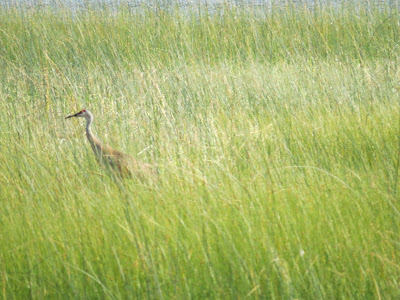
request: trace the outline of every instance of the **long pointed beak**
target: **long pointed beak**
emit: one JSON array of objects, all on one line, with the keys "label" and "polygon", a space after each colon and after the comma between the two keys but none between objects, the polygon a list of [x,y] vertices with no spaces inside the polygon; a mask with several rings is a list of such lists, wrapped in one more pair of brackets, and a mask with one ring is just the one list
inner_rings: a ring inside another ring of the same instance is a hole
[{"label": "long pointed beak", "polygon": [[66,119],[74,117],[78,117],[76,116],[80,113],[75,113],[77,114],[71,115],[65,118]]}]

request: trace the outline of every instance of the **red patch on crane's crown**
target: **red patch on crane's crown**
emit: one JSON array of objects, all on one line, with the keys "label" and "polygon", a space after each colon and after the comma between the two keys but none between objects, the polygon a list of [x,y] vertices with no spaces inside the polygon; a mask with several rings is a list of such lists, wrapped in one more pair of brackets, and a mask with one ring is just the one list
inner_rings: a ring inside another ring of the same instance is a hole
[{"label": "red patch on crane's crown", "polygon": [[86,110],[81,110],[81,114],[83,112],[86,112]]}]

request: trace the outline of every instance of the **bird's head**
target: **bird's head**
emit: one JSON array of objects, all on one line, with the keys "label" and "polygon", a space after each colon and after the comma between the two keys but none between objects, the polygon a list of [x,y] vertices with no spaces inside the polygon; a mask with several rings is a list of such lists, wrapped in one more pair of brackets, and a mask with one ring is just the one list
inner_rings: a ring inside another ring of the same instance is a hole
[{"label": "bird's head", "polygon": [[82,110],[77,113],[69,116],[64,119],[66,119],[74,117],[80,117],[87,118],[91,115],[88,115],[91,113],[86,110]]}]

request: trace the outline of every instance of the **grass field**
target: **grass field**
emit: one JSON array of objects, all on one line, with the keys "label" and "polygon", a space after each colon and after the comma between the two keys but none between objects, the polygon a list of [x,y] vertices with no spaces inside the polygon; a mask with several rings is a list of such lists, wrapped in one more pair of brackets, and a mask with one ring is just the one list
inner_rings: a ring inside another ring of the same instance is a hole
[{"label": "grass field", "polygon": [[[147,10],[131,13],[122,7],[115,11],[90,10],[73,13],[65,9],[32,8],[23,10],[1,9],[0,18],[0,299],[126,299],[133,298],[200,299],[395,299],[400,297],[400,199],[399,192],[400,142],[399,90],[400,84],[400,29],[398,12],[372,6],[366,10],[352,6],[308,10],[304,8],[277,8],[264,15],[250,9],[224,8],[211,14],[205,10],[190,12]],[[97,164],[85,137],[83,120],[63,118],[84,108],[91,110],[95,117],[94,132],[102,141],[159,167],[159,181],[119,180]]]}]

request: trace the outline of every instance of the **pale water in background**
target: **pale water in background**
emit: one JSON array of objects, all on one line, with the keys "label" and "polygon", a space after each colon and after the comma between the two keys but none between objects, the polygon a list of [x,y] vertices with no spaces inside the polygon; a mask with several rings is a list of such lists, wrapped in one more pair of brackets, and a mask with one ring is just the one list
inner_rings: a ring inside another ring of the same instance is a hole
[{"label": "pale water in background", "polygon": [[311,8],[329,5],[339,8],[344,4],[352,3],[358,6],[370,6],[394,9],[400,8],[400,0],[290,0],[292,1],[284,0],[0,0],[0,8],[6,8],[15,7],[20,8],[45,7],[57,8],[58,7],[67,8],[72,10],[89,9],[108,9],[115,10],[122,6],[131,10],[136,10],[142,7],[169,8],[174,8],[179,7],[183,9],[200,7],[206,7],[210,10],[226,5],[244,7],[258,7],[261,9],[270,9],[274,7],[297,6],[301,7],[306,6]]}]

